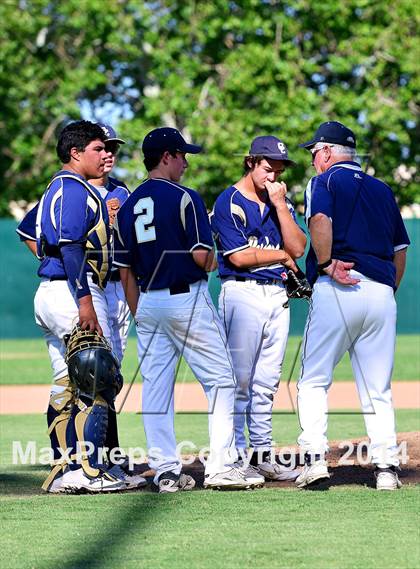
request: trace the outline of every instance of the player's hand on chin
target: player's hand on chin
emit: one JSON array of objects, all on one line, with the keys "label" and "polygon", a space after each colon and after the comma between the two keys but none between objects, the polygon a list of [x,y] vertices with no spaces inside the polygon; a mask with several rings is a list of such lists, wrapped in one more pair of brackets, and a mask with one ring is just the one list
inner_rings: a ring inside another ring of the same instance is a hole
[{"label": "player's hand on chin", "polygon": [[274,207],[278,207],[284,203],[287,190],[287,185],[283,182],[272,182],[266,181],[264,185],[266,189],[271,203]]},{"label": "player's hand on chin", "polygon": [[98,321],[97,317],[92,301],[92,297],[88,295],[79,299],[79,323],[83,331],[84,330],[88,330],[92,331],[96,330],[100,335],[104,335],[102,329]]},{"label": "player's hand on chin", "polygon": [[350,276],[350,271],[354,266],[354,262],[345,262],[337,259],[333,259],[331,265],[324,269],[324,273],[330,276],[334,280],[338,283],[344,285],[349,286],[354,285],[360,282],[360,279],[356,279]]}]

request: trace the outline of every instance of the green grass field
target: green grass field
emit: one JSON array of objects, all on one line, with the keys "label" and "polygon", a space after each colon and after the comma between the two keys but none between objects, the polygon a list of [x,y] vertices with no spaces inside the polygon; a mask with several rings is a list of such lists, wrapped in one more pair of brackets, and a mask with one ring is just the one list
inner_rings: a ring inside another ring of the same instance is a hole
[{"label": "green grass field", "polygon": [[[41,494],[39,487],[47,470],[41,465],[16,466],[11,464],[11,440],[33,441],[46,446],[45,417],[41,415],[0,416],[1,436],[0,454],[2,469],[1,517],[3,525],[0,553],[1,567],[27,569],[136,568],[192,568],[231,569],[251,567],[266,568],[353,568],[408,569],[420,566],[419,533],[419,492],[416,486],[406,486],[398,492],[381,494],[370,488],[354,485],[333,487],[327,492],[304,492],[289,488],[264,489],[251,492],[223,492],[199,491],[162,496],[145,491],[107,496],[48,496]],[[177,440],[192,440],[198,447],[207,443],[207,420],[206,415],[176,415]],[[330,439],[346,439],[364,435],[363,419],[356,414],[330,417]],[[140,415],[124,414],[120,416],[121,444],[126,447],[145,445]],[[298,431],[297,417],[293,415],[274,415],[274,439],[281,444],[294,444]],[[411,431],[419,428],[419,416],[415,410],[397,411],[398,431]]]},{"label": "green grass field", "polygon": [[[47,350],[43,339],[29,339],[27,340],[1,340],[0,345],[0,384],[4,385],[25,384],[49,384],[51,380],[51,370]],[[394,380],[420,380],[420,335],[400,335],[397,339],[397,343],[394,372]],[[130,382],[137,370],[136,340],[130,336],[123,364],[123,372],[126,382]],[[293,336],[289,338],[283,370],[283,378],[289,378],[292,365],[300,338]],[[353,377],[348,354],[336,368],[335,380],[351,380]],[[192,373],[186,363],[182,361],[178,373],[177,382],[195,381]],[[300,359],[297,359],[292,379],[296,380],[299,372]]]}]

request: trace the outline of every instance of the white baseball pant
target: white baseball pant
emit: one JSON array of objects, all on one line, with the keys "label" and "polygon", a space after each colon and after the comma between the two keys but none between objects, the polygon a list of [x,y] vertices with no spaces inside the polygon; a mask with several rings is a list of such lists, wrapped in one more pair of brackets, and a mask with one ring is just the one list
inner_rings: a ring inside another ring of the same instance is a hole
[{"label": "white baseball pant", "polygon": [[209,419],[210,453],[205,467],[206,474],[227,471],[237,459],[233,431],[233,416],[235,381],[224,331],[207,289],[207,282],[203,280],[191,285],[189,293],[171,295],[169,289],[141,292],[136,317],[140,369],[143,379],[143,418],[148,448],[149,464],[156,472],[155,483],[163,472],[171,471],[179,475],[182,465],[176,451],[176,441],[174,427],[174,394],[175,372],[178,359],[182,355],[203,387],[208,400]]},{"label": "white baseball pant", "polygon": [[301,375],[298,384],[298,408],[302,432],[298,439],[301,449],[308,453],[324,455],[328,450],[327,432],[328,420],[328,410],[327,393],[332,381],[334,369],[345,353],[349,352],[368,435],[370,439],[372,462],[381,467],[398,464],[395,420],[391,392],[391,378],[393,366],[396,334],[396,305],[392,287],[373,281],[355,271],[351,271],[351,276],[362,279],[359,284],[351,287],[340,285],[326,276],[320,277],[315,284],[303,340]]},{"label": "white baseball pant", "polygon": [[253,280],[244,282],[227,280],[223,283],[219,301],[219,311],[225,328],[237,383],[235,395],[235,441],[237,449],[247,448],[245,433],[245,419],[249,430],[249,446],[255,449],[271,450],[272,440],[272,417],[273,399],[279,384],[282,364],[287,342],[290,319],[287,294],[283,286],[274,284],[262,285]]},{"label": "white baseball pant", "polygon": [[111,337],[111,344],[115,355],[120,363],[121,363],[127,343],[130,321],[130,312],[121,282],[109,281],[105,288],[105,297],[108,308],[108,320]]},{"label": "white baseball pant", "polygon": [[[63,339],[64,335],[69,334],[74,326],[78,321],[78,306],[73,292],[65,280],[56,280],[42,279],[34,298],[35,321],[43,330],[51,362],[54,382],[51,389],[51,395],[63,392],[66,388],[56,383],[60,378],[67,376],[67,366],[64,359],[66,349]],[[112,341],[111,331],[108,323],[108,309],[103,290],[93,283],[89,275],[88,280],[94,306],[97,316],[105,337],[111,343]]]}]

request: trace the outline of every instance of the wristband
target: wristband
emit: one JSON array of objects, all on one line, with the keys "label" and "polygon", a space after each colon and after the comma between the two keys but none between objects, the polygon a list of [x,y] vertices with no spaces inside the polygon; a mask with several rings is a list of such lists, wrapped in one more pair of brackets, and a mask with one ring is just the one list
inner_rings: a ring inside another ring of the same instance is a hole
[{"label": "wristband", "polygon": [[324,270],[332,264],[332,259],[330,258],[329,260],[317,265],[318,274],[320,275],[324,275],[325,274]]}]

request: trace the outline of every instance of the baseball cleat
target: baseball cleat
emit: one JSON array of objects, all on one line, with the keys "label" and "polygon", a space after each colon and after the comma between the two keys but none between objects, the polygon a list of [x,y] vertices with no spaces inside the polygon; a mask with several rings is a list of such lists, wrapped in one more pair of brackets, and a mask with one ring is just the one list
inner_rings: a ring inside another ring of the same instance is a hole
[{"label": "baseball cleat", "polygon": [[238,468],[245,474],[246,479],[249,481],[253,488],[257,488],[263,486],[265,482],[265,478],[259,473],[257,468],[249,464],[245,468],[243,461],[238,461],[234,466]]},{"label": "baseball cleat", "polygon": [[125,483],[110,474],[106,472],[94,478],[87,477],[82,468],[75,470],[69,470],[64,473],[62,487],[64,492],[73,494],[82,493],[115,492],[114,491],[126,490],[127,488]]},{"label": "baseball cleat", "polygon": [[295,483],[298,488],[315,487],[319,485],[327,480],[331,477],[327,467],[327,462],[324,460],[318,460],[310,464],[305,464],[302,471],[296,479]]},{"label": "baseball cleat", "polygon": [[120,465],[114,465],[106,471],[119,480],[123,481],[126,485],[126,490],[138,489],[143,487],[147,485],[147,480],[140,475],[129,472],[127,473]]},{"label": "baseball cleat", "polygon": [[64,493],[65,491],[63,487],[63,478],[64,478],[63,474],[58,475],[60,476],[56,476],[46,490],[49,493]]},{"label": "baseball cleat", "polygon": [[376,467],[374,474],[376,481],[376,490],[396,490],[402,487],[402,483],[399,479],[397,472],[397,468],[394,466],[390,466],[386,468],[382,468]]},{"label": "baseball cleat", "polygon": [[188,491],[192,490],[195,486],[195,480],[191,476],[184,474],[177,475],[176,473],[169,471],[164,473],[159,476],[158,484],[153,484],[152,487],[160,493],[174,493],[180,491]]},{"label": "baseball cleat", "polygon": [[229,490],[230,489],[252,489],[263,485],[262,477],[256,477],[254,473],[249,477],[245,473],[245,469],[236,466],[225,472],[213,474],[205,474],[204,488],[210,488],[222,490],[223,489]]},{"label": "baseball cleat", "polygon": [[271,461],[266,461],[259,464],[257,468],[259,473],[266,479],[264,480],[279,481],[295,480],[301,474],[301,469],[294,469],[280,465],[280,464],[269,462]]}]

